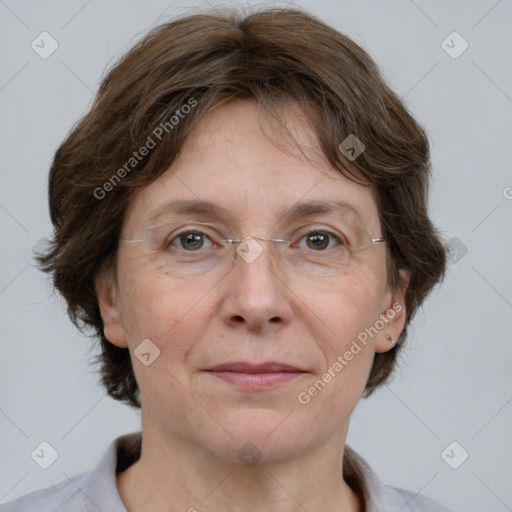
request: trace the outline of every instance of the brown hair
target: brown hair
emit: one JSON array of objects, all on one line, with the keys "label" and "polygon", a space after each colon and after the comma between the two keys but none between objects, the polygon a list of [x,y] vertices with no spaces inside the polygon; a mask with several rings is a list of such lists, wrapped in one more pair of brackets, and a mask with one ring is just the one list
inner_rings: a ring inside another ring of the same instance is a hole
[{"label": "brown hair", "polygon": [[[298,9],[273,8],[247,14],[235,10],[191,15],[156,27],[127,53],[105,77],[90,111],[80,120],[56,152],[49,177],[50,212],[55,231],[51,249],[39,258],[42,268],[52,274],[55,287],[67,301],[69,316],[79,328],[92,327],[101,344],[101,378],[111,397],[137,407],[141,407],[128,349],[118,348],[105,338],[93,280],[102,266],[114,264],[125,209],[134,192],[157,178],[169,167],[193,127],[213,108],[238,98],[253,98],[274,114],[288,99],[296,102],[306,110],[325,157],[331,165],[352,180],[376,189],[383,237],[391,235],[387,248],[388,285],[395,290],[399,285],[399,268],[410,271],[410,282],[405,296],[406,320],[399,342],[390,352],[376,354],[365,391],[365,397],[386,381],[406,338],[408,324],[432,288],[444,278],[447,255],[436,230],[428,216],[429,144],[425,133],[383,79],[375,63],[361,47],[315,17]],[[367,147],[353,162],[346,158],[337,146],[352,133]]]}]

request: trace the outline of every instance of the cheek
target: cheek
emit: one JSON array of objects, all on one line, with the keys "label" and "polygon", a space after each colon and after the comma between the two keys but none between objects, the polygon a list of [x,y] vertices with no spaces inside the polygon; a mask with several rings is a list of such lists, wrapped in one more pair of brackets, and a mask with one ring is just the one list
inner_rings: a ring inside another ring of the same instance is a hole
[{"label": "cheek", "polygon": [[172,352],[170,359],[177,361],[182,360],[188,349],[188,340],[193,340],[196,325],[192,320],[198,305],[197,294],[193,292],[179,279],[171,279],[164,273],[152,271],[146,271],[143,266],[126,266],[126,271],[120,275],[120,293],[123,324],[128,336],[128,342],[132,350],[144,339],[150,339],[159,349],[164,356]]},{"label": "cheek", "polygon": [[317,325],[317,329],[324,325],[325,336],[334,341],[334,345],[340,349],[368,327],[374,324],[379,317],[381,304],[385,286],[378,275],[370,268],[356,270],[350,275],[343,275],[339,279],[324,283],[320,286],[311,286],[306,290],[297,290],[297,295],[302,303],[307,307],[303,310],[305,315],[310,311],[309,316]]},{"label": "cheek", "polygon": [[314,290],[309,294],[306,303],[311,311],[307,314],[315,328],[311,327],[313,336],[323,355],[323,365],[312,387],[303,390],[316,405],[331,411],[335,415],[342,415],[348,410],[352,410],[363,392],[374,358],[374,338],[371,329],[379,318],[382,295],[384,288],[381,278],[370,266],[348,275],[343,276],[336,282],[332,282]]},{"label": "cheek", "polygon": [[[170,421],[166,416],[168,409],[186,411],[190,406],[187,393],[183,393],[183,386],[188,387],[187,359],[194,348],[196,340],[200,338],[200,327],[194,320],[194,316],[198,314],[197,298],[181,284],[165,276],[147,272],[140,268],[133,268],[124,275],[122,294],[122,317],[127,334],[135,377],[141,392],[143,402],[151,409],[156,416],[162,415],[162,421]],[[150,364],[146,365],[138,356],[142,351],[137,349],[144,340],[150,340],[149,349],[143,350],[151,353]]]},{"label": "cheek", "polygon": [[298,400],[302,404],[308,402],[315,411],[319,421],[323,421],[327,425],[345,420],[360,399],[369,376],[375,353],[373,337],[368,334],[378,318],[375,296],[363,292],[356,285],[353,289],[348,282],[346,292],[323,297],[326,308],[323,312],[328,322],[327,328],[321,327],[315,332],[328,332],[325,336],[314,336],[316,342],[323,354],[323,363],[317,374],[309,383],[309,387],[302,389],[302,398]]}]

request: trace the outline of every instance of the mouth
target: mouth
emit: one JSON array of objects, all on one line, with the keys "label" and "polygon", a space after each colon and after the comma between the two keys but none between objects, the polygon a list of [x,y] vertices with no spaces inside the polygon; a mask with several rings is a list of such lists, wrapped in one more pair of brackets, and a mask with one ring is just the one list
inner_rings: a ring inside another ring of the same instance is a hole
[{"label": "mouth", "polygon": [[268,362],[257,365],[243,362],[232,362],[211,367],[204,370],[212,376],[225,382],[243,389],[254,390],[268,389],[291,381],[307,373],[306,371],[300,368],[277,362]]}]

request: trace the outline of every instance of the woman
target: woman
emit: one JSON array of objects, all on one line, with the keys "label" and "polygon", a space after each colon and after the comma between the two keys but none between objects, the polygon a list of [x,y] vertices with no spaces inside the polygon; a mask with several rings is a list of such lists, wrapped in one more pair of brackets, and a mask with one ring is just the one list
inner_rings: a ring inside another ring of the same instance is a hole
[{"label": "woman", "polygon": [[245,16],[237,13],[193,15],[155,28],[109,72],[89,113],[81,120],[55,154],[50,177],[50,210],[55,233],[52,249],[40,261],[67,302],[72,320],[93,328],[101,342],[102,381],[111,396],[142,410],[142,432],[116,438],[93,471],[6,504],[2,510],[114,511],[206,510],[285,511],[445,511],[444,507],[426,497],[384,485],[361,456],[345,445],[350,416],[361,395],[368,396],[388,379],[417,309],[445,273],[446,254],[428,214],[429,147],[425,134],[384,81],[372,59],[350,39],[300,10],[270,9]]}]

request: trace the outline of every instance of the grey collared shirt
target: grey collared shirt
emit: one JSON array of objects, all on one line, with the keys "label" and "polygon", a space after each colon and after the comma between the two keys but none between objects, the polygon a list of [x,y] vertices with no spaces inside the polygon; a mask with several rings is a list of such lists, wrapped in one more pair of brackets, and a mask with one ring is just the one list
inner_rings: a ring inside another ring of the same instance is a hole
[{"label": "grey collared shirt", "polygon": [[[0,512],[127,512],[116,487],[116,472],[123,470],[136,460],[140,453],[141,432],[137,432],[116,438],[109,446],[95,467],[88,471],[50,487],[32,492],[13,501],[0,505]],[[349,485],[357,487],[365,502],[363,512],[453,512],[438,503],[422,495],[383,484],[365,460],[347,445],[344,456],[344,474]]]}]

